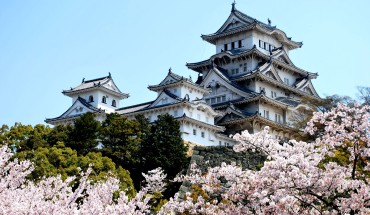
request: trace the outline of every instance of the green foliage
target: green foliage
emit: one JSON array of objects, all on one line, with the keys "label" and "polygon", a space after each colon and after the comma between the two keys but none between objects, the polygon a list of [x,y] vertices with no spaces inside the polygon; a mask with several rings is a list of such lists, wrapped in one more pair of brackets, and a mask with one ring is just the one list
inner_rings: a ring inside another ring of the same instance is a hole
[{"label": "green foliage", "polygon": [[14,152],[18,152],[22,151],[35,149],[39,147],[43,147],[48,146],[48,144],[45,137],[49,134],[52,129],[50,127],[40,124],[38,124],[34,127],[30,125],[24,125],[20,123],[15,123],[15,125],[9,128],[7,125],[3,125],[0,130],[0,138],[1,144],[7,144]]},{"label": "green foliage", "polygon": [[100,134],[101,141],[103,145],[102,149],[105,155],[113,159],[116,163],[121,165],[125,167],[129,167],[133,165],[138,165],[139,161],[140,139],[140,124],[136,121],[127,119],[127,118],[117,114],[108,114],[106,120],[103,122]]},{"label": "green foliage", "polygon": [[85,155],[90,152],[95,150],[98,144],[98,138],[100,126],[100,122],[96,121],[95,119],[95,115],[92,113],[87,112],[83,115],[77,119],[75,121],[71,131],[69,135],[69,139],[67,143],[66,141],[66,146],[67,146],[75,150],[76,150],[79,155]]},{"label": "green foliage", "polygon": [[15,157],[21,160],[29,160],[33,162],[35,167],[34,171],[27,178],[34,181],[38,181],[44,177],[61,175],[63,180],[69,176],[78,175],[80,171],[86,171],[91,164],[92,171],[89,178],[95,181],[103,180],[108,176],[115,174],[119,178],[121,183],[120,185],[121,189],[126,191],[129,196],[133,196],[135,194],[135,190],[129,172],[121,167],[116,168],[115,163],[107,157],[102,156],[101,152],[89,152],[86,156],[78,155],[76,151],[64,146],[63,142],[59,142],[55,146],[47,148],[40,147],[35,150],[23,151],[15,154]]},{"label": "green foliage", "polygon": [[183,142],[180,131],[179,122],[172,117],[168,113],[164,115],[159,115],[157,121],[155,121],[151,127],[151,136],[148,142],[142,145],[144,164],[144,171],[152,170],[158,167],[161,167],[167,175],[169,179],[173,179],[180,171],[186,169],[188,165],[188,160],[186,155],[188,148]]},{"label": "green foliage", "polygon": [[69,139],[70,134],[71,136],[72,127],[73,129],[72,125],[69,124],[65,125],[61,124],[63,125],[59,125],[55,126],[47,136],[47,142],[48,142],[50,146],[55,146],[59,142],[68,143]]},{"label": "green foliage", "polygon": [[[179,128],[179,122],[169,115],[158,116],[158,120],[152,124],[142,115],[137,116],[135,120],[130,120],[118,114],[108,114],[106,119],[102,124],[95,120],[95,114],[87,113],[78,118],[72,125],[58,125],[53,128],[43,125],[34,126],[17,123],[11,127],[4,125],[0,128],[0,144],[9,144],[16,153],[15,157],[21,160],[31,160],[35,165],[35,170],[27,177],[32,180],[37,181],[44,177],[61,175],[63,179],[72,175],[79,175],[79,171],[86,171],[91,163],[92,171],[90,178],[94,181],[102,180],[111,174],[117,175],[121,182],[121,190],[125,190],[131,197],[135,192],[133,178],[136,188],[140,188],[140,183],[143,179],[142,173],[161,166],[169,179],[173,179],[177,174],[188,167],[187,147],[183,142]],[[154,210],[164,204],[165,199],[177,192],[180,184],[170,182],[165,194],[156,196],[153,200],[152,205]],[[100,141],[102,148],[97,148]]]}]

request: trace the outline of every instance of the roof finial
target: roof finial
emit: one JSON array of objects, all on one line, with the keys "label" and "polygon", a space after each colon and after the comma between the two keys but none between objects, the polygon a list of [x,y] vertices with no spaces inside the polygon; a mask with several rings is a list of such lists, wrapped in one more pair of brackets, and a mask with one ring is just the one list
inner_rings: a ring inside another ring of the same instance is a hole
[{"label": "roof finial", "polygon": [[170,74],[172,72],[172,68],[170,67],[168,71],[169,71]]},{"label": "roof finial", "polygon": [[83,78],[82,81],[83,84],[84,82],[85,78]]},{"label": "roof finial", "polygon": [[236,4],[235,0],[234,0],[232,4],[232,10],[230,11],[234,12],[235,10],[235,4]]},{"label": "roof finial", "polygon": [[268,17],[268,23],[271,27],[271,21]]},{"label": "roof finial", "polygon": [[109,75],[108,77],[111,77],[111,73],[109,72],[108,71]]}]

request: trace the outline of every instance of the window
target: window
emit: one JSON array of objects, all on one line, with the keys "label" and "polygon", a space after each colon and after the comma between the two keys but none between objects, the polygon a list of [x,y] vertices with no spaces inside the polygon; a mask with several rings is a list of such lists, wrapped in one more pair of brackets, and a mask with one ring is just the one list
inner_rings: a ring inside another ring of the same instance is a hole
[{"label": "window", "polygon": [[235,43],[233,42],[231,42],[231,49],[234,49],[235,47]]},{"label": "window", "polygon": [[112,106],[115,107],[116,107],[116,101],[114,100],[112,100]]},{"label": "window", "polygon": [[221,95],[221,99],[223,102],[226,101],[226,96],[224,94],[222,97]]},{"label": "window", "polygon": [[288,85],[289,85],[289,79],[288,78],[284,78],[284,83]]},{"label": "window", "polygon": [[217,99],[217,103],[221,102],[221,97],[220,97],[215,98]]},{"label": "window", "polygon": [[231,75],[234,75],[239,73],[239,68],[234,68],[236,69],[231,69]]},{"label": "window", "polygon": [[93,102],[94,100],[92,95],[90,95],[89,98],[89,102]]},{"label": "window", "polygon": [[222,141],[219,141],[219,146],[222,146]]},{"label": "window", "polygon": [[264,111],[264,117],[268,119],[269,119],[269,111],[265,110]]},{"label": "window", "polygon": [[272,91],[271,92],[271,98],[275,98],[276,96],[276,92]]},{"label": "window", "polygon": [[242,40],[239,40],[238,43],[238,47],[241,48],[242,46]]},{"label": "window", "polygon": [[259,47],[262,48],[263,48],[263,44],[264,42],[260,40],[259,41]]},{"label": "window", "polygon": [[205,133],[203,132],[201,132],[201,137],[204,138],[205,137]]},{"label": "window", "polygon": [[276,48],[274,46],[270,44],[269,47],[269,51],[271,51]]},{"label": "window", "polygon": [[215,98],[211,98],[211,104],[212,104],[216,103],[216,99]]},{"label": "window", "polygon": [[244,63],[244,72],[247,72],[247,63]]},{"label": "window", "polygon": [[102,103],[105,103],[106,105],[106,97],[104,95],[102,98]]},{"label": "window", "polygon": [[261,94],[262,92],[265,93],[265,88],[263,87],[259,87],[260,91]]},{"label": "window", "polygon": [[226,43],[225,45],[224,43],[224,51],[225,51],[229,50],[226,48],[228,48]]},{"label": "window", "polygon": [[197,133],[196,129],[193,129],[193,135],[196,135]]},{"label": "window", "polygon": [[279,123],[281,123],[281,115],[279,114],[275,114],[275,121]]},{"label": "window", "polygon": [[174,116],[178,116],[178,110],[175,110],[174,112]]}]

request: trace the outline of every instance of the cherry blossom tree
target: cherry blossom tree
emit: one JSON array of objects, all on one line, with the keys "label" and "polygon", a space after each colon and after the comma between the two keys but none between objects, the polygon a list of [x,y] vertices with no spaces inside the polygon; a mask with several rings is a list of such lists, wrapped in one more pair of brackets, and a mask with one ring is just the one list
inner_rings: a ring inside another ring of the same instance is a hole
[{"label": "cherry blossom tree", "polygon": [[159,190],[163,189],[163,184],[156,182],[163,181],[164,177],[162,169],[156,169],[150,172],[145,176],[148,180],[142,191],[139,191],[135,197],[130,200],[124,192],[120,191],[118,199],[114,199],[114,193],[119,191],[119,180],[113,176],[109,177],[104,181],[93,183],[87,179],[91,169],[85,173],[81,173],[81,177],[78,187],[73,189],[71,185],[75,180],[76,177],[69,177],[63,181],[60,176],[45,178],[37,183],[26,180],[26,176],[32,172],[33,168],[32,163],[25,161],[11,160],[12,154],[7,146],[3,146],[0,150],[0,213],[3,214],[145,214],[149,213],[150,206],[148,203],[152,196],[146,192],[154,187]]},{"label": "cherry blossom tree", "polygon": [[[195,214],[328,214],[370,214],[370,193],[369,178],[370,165],[368,161],[370,157],[370,121],[369,106],[356,106],[351,108],[345,105],[339,105],[327,113],[315,113],[312,119],[308,124],[305,131],[312,135],[316,135],[317,139],[313,142],[309,143],[292,140],[286,143],[282,144],[268,134],[269,128],[267,127],[261,132],[253,135],[245,131],[233,137],[240,143],[234,147],[234,151],[258,151],[267,155],[267,159],[260,171],[244,170],[234,164],[230,165],[223,164],[219,167],[210,168],[206,174],[202,174],[193,164],[190,174],[178,177],[177,180],[190,182],[201,186],[204,194],[196,196],[187,193],[185,201],[181,201],[177,196],[169,201],[163,208],[162,213],[169,212],[175,212]],[[342,162],[334,162],[339,148],[344,149],[340,151],[348,154]],[[324,126],[323,130],[317,126]]]}]

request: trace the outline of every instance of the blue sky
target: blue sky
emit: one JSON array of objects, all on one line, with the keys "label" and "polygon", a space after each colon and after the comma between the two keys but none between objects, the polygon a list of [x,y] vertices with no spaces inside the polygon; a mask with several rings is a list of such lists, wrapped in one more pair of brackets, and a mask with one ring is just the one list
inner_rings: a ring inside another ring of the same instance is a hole
[{"label": "blue sky", "polygon": [[[131,94],[129,98],[120,103],[122,107],[155,99],[156,94],[148,90],[147,86],[159,83],[167,73],[170,66],[175,73],[188,77],[190,74],[194,79],[197,74],[185,66],[186,62],[195,62],[204,60],[216,52],[214,46],[202,40],[199,35],[215,32],[229,16],[232,0],[202,0],[172,1],[168,0],[146,1],[128,0],[114,1],[86,0],[42,1],[38,0],[28,1],[13,0],[15,1],[0,1],[0,65],[1,83],[0,124],[12,125],[16,122],[31,124],[43,123],[44,119],[59,116],[71,105],[71,99],[61,94],[62,90],[78,85],[83,78],[90,79],[105,76],[110,72],[121,91]],[[261,1],[239,0],[236,5],[237,9],[261,21],[267,22],[268,17],[273,23],[295,41],[303,41],[303,47],[289,53],[296,66],[311,72],[318,72],[319,76],[314,85],[321,96],[336,94],[356,97],[356,86],[370,86],[370,72],[368,68],[370,48],[369,31],[370,21],[370,1],[362,0],[351,1],[317,0],[271,0]]]}]

